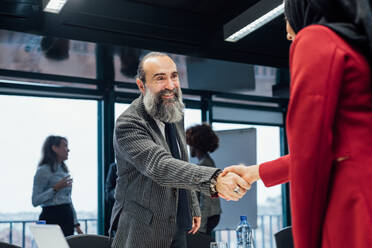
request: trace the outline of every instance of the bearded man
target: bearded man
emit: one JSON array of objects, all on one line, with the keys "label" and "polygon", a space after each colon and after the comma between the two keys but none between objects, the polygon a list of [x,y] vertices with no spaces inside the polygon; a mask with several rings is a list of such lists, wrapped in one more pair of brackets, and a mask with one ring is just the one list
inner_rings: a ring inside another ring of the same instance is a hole
[{"label": "bearded man", "polygon": [[219,169],[200,166],[187,162],[188,160],[183,123],[183,109],[182,94],[176,65],[170,57],[162,53],[153,52],[146,55],[140,62],[136,81],[141,94],[117,120],[114,135],[114,147],[116,155],[118,176],[115,197],[115,202],[111,219],[111,231],[115,229],[116,233],[112,241],[112,248],[145,248],[186,247],[186,232],[195,234],[200,226],[200,211],[196,195],[194,190],[210,196],[216,196],[220,193],[229,200],[237,200],[242,197],[250,185],[237,175],[233,173],[222,174]]}]

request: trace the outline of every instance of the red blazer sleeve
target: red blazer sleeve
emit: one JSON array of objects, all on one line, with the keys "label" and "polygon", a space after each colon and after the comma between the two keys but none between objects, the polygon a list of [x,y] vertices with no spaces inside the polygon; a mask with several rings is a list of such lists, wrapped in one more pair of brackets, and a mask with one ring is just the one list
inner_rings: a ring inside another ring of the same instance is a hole
[{"label": "red blazer sleeve", "polygon": [[259,171],[260,177],[266,187],[274,186],[275,185],[285,183],[289,181],[289,171],[290,157],[291,156],[287,155],[279,158],[275,160],[267,162],[260,164]]},{"label": "red blazer sleeve", "polygon": [[321,234],[326,208],[333,157],[332,153],[333,127],[345,66],[345,52],[338,47],[335,34],[327,28],[319,25],[312,25],[300,31],[293,42],[290,53],[290,67],[291,77],[290,102],[287,117],[287,131],[290,155],[289,176],[291,180],[291,197],[292,219],[295,247],[306,248],[317,248],[321,246]]}]

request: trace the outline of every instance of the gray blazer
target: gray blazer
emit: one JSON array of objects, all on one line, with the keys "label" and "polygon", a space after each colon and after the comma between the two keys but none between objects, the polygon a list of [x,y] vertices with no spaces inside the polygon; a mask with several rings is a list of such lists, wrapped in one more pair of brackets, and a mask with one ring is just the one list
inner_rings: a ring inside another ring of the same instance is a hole
[{"label": "gray blazer", "polygon": [[[201,215],[202,217],[200,231],[202,232],[206,232],[207,228],[207,218],[215,215],[220,215],[222,211],[221,208],[220,203],[220,199],[218,198],[213,198],[207,195],[200,195],[200,203]],[[209,154],[205,154],[201,160],[199,161],[199,165],[202,166],[206,166],[216,168],[215,164],[211,157],[210,158]]]},{"label": "gray blazer", "polygon": [[174,159],[171,155],[166,141],[154,119],[146,113],[143,103],[143,98],[141,94],[117,120],[114,135],[114,147],[116,155],[118,175],[114,205],[111,218],[111,229],[117,226],[117,230],[112,244],[112,248],[136,248],[147,247],[158,248],[170,247],[173,236],[176,230],[176,223],[178,195],[178,188],[188,189],[191,216],[197,216],[201,215],[194,189],[205,194],[210,194],[209,186],[212,175],[216,172],[217,168],[203,167],[187,162],[188,160],[183,122],[176,123],[177,134],[182,160]]}]

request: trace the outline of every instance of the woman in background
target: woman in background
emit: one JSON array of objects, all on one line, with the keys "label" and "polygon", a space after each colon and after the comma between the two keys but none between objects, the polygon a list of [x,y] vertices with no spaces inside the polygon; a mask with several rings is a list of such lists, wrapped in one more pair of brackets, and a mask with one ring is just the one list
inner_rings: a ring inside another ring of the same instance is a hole
[{"label": "woman in background", "polygon": [[71,200],[72,180],[70,177],[68,169],[64,161],[68,159],[68,154],[69,152],[67,139],[60,136],[52,136],[47,136],[42,149],[42,158],[39,163],[34,179],[32,197],[32,203],[35,207],[41,204],[42,210],[38,220],[45,220],[47,224],[58,224],[61,228],[65,236],[74,235],[74,227],[78,233],[81,234],[83,233],[77,220],[76,213]]},{"label": "woman in background", "polygon": [[[219,140],[216,134],[208,124],[204,124],[200,125],[197,125],[186,130],[186,141],[190,148],[190,152],[192,157],[198,157],[199,165],[203,166],[216,167],[212,159],[209,154],[217,149],[219,144]],[[200,194],[200,206],[202,218],[201,222],[201,226],[199,230],[206,233],[210,235],[212,231],[217,225],[219,221],[220,217],[221,211],[220,203],[218,198],[212,198],[206,195]]]},{"label": "woman in background", "polygon": [[236,166],[225,170],[238,173],[251,183],[261,178],[267,187],[290,181],[292,223],[295,248],[338,248],[342,247],[365,248],[372,247],[372,80],[371,76],[372,46],[372,12],[370,0],[285,0],[285,14],[287,21],[287,38],[293,42],[290,51],[290,99],[286,123],[289,148],[289,154],[276,160],[254,166]]}]

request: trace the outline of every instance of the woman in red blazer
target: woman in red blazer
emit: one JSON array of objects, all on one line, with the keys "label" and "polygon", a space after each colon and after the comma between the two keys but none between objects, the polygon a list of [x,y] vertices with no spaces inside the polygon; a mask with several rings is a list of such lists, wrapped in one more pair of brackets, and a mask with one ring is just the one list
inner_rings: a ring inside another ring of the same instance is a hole
[{"label": "woman in red blazer", "polygon": [[287,21],[287,38],[293,41],[290,51],[290,74],[291,78],[290,99],[286,123],[290,154],[276,160],[254,166],[234,166],[225,170],[238,173],[251,183],[261,178],[267,187],[290,181],[291,209],[295,248],[363,248],[372,248],[372,86],[370,61],[372,57],[372,13],[370,0],[333,0],[285,0],[285,13]]}]

